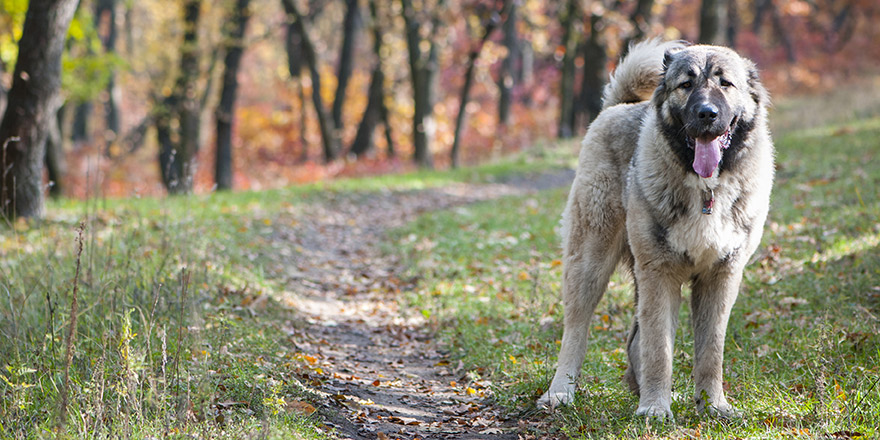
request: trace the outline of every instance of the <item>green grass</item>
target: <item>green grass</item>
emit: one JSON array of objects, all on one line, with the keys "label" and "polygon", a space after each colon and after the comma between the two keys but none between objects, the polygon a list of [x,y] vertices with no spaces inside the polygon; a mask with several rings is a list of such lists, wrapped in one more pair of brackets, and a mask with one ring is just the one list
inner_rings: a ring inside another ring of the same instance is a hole
[{"label": "green grass", "polygon": [[[288,260],[297,249],[274,234],[277,226],[291,224],[302,207],[334,193],[368,192],[386,189],[417,189],[463,181],[488,181],[561,166],[553,150],[540,149],[484,167],[445,172],[423,172],[366,179],[352,179],[276,190],[157,199],[63,200],[49,203],[47,220],[0,225],[0,439],[59,438],[240,438],[258,435],[273,438],[327,438],[331,430],[322,424],[321,397],[309,387],[323,375],[296,346],[301,321],[292,307],[275,299],[282,297]],[[78,308],[73,344],[67,343],[74,292]],[[309,402],[319,409],[317,414],[305,414],[292,402]],[[79,223],[83,223],[82,252],[77,253]],[[64,389],[69,394],[65,418],[61,414]],[[253,306],[264,299],[268,297],[269,306]]]},{"label": "green grass", "polygon": [[620,380],[626,364],[625,337],[634,311],[629,283],[617,277],[595,313],[589,347],[575,404],[547,416],[533,406],[536,398],[548,387],[555,365],[561,333],[559,220],[567,194],[565,190],[550,191],[537,196],[509,198],[427,215],[395,234],[396,243],[414,262],[412,272],[422,277],[421,287],[409,299],[439,331],[454,357],[461,360],[473,382],[490,387],[492,398],[520,417],[547,418],[553,428],[573,438],[781,438],[819,438],[840,431],[858,432],[869,438],[880,437],[880,264],[880,118],[874,117],[783,134],[776,139],[779,167],[768,224],[755,261],[749,268],[729,325],[724,372],[729,400],[744,413],[740,420],[724,421],[698,415],[691,400],[693,382],[690,376],[693,347],[687,306],[682,309],[674,361],[674,424],[646,425],[644,419],[632,416],[638,402]]}]

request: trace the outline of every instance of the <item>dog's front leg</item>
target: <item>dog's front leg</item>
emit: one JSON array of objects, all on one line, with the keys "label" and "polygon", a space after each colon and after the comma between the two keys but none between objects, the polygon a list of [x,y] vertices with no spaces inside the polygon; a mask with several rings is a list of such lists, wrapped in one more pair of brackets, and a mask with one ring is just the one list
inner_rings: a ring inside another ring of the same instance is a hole
[{"label": "dog's front leg", "polygon": [[672,359],[675,335],[681,299],[681,285],[674,277],[655,268],[643,268],[637,264],[635,275],[639,287],[638,318],[640,335],[638,340],[640,361],[639,375],[640,399],[636,414],[663,419],[674,417],[671,411]]},{"label": "dog's front leg", "polygon": [[727,402],[723,390],[722,374],[723,362],[723,352],[727,325],[731,309],[737,296],[742,276],[742,269],[729,271],[724,270],[709,274],[700,274],[694,281],[691,301],[693,314],[694,348],[694,366],[693,373],[695,384],[695,401],[699,411],[723,417],[732,417],[737,415],[736,410]]}]

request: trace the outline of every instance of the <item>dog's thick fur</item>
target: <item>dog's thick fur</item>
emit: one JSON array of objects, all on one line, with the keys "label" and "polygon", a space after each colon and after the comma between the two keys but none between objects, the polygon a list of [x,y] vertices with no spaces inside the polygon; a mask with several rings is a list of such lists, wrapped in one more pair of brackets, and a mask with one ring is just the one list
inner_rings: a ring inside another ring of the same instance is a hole
[{"label": "dog's thick fur", "polygon": [[774,173],[774,149],[767,125],[768,94],[760,82],[754,64],[728,48],[652,40],[637,44],[621,62],[605,91],[603,108],[583,140],[578,169],[563,217],[564,274],[563,279],[564,331],[557,370],[549,389],[538,402],[549,408],[572,401],[578,375],[585,357],[590,318],[619,262],[634,275],[637,312],[627,342],[629,365],[624,378],[640,399],[636,414],[671,419],[672,353],[683,284],[690,282],[694,349],[695,400],[699,410],[722,416],[735,415],[722,390],[722,360],[727,321],[739,289],[744,267],[759,244],[768,209]]}]

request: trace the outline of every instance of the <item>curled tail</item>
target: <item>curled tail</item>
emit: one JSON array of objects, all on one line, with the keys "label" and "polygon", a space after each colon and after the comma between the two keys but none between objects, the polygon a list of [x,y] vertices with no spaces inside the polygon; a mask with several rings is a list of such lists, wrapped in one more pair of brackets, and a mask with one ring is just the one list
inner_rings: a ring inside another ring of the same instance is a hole
[{"label": "curled tail", "polygon": [[603,109],[622,103],[633,103],[649,100],[660,81],[663,68],[663,62],[664,54],[668,51],[676,51],[685,47],[687,43],[680,41],[673,41],[665,42],[655,38],[631,45],[627,54],[618,64],[603,92]]}]

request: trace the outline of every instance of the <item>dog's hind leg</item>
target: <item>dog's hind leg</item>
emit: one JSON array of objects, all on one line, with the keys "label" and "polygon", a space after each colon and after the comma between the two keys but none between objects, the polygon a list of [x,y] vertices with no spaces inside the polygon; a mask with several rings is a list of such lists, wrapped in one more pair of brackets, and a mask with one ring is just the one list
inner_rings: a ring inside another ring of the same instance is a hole
[{"label": "dog's hind leg", "polygon": [[[632,325],[627,338],[627,351],[628,363],[627,368],[624,374],[624,381],[628,386],[631,392],[637,396],[640,394],[638,378],[641,362],[639,347],[639,331],[638,316],[633,317]],[[635,289],[635,295],[636,310],[638,306],[638,287],[636,284]]]},{"label": "dog's hind leg", "polygon": [[565,232],[563,282],[564,328],[557,369],[549,389],[539,400],[538,405],[552,408],[572,401],[576,386],[576,381],[586,354],[590,320],[595,309],[606,289],[610,278],[619,260],[625,244],[622,210],[616,209],[600,199],[588,198],[592,193],[581,195],[582,190],[590,187],[575,187],[570,197],[565,216]]}]

